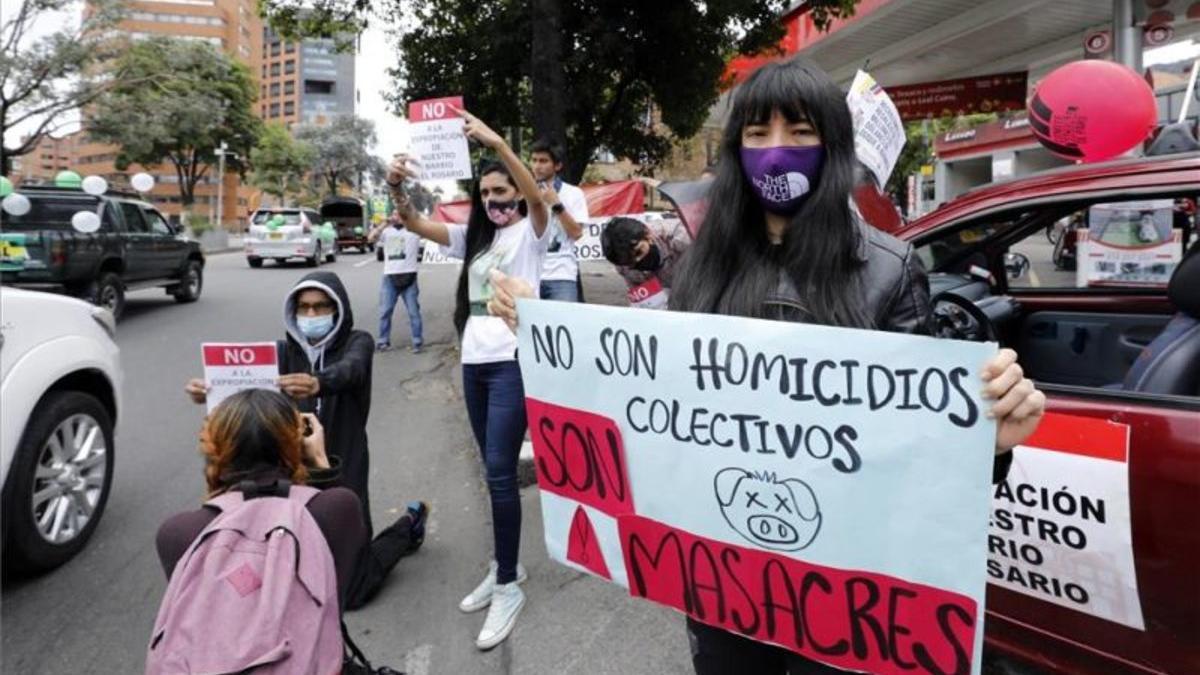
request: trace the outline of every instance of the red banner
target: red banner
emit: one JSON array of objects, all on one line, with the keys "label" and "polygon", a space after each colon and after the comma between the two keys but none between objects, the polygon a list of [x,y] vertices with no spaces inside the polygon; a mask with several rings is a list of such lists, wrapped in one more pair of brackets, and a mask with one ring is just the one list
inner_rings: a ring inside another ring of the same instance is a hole
[{"label": "red banner", "polygon": [[1027,95],[1027,72],[1013,72],[977,77],[900,86],[889,86],[884,89],[896,106],[902,119],[906,121],[940,117],[949,117],[978,113],[994,113],[1025,109]]},{"label": "red banner", "polygon": [[887,674],[914,672],[967,673],[971,668],[977,608],[973,600],[963,595],[870,572],[837,569],[700,537],[641,516],[628,515],[617,518],[631,595],[671,606],[702,622],[761,641],[780,645],[819,661],[853,671]]},{"label": "red banner", "polygon": [[[588,184],[580,186],[586,198],[590,217],[612,216],[644,212],[644,189],[641,182],[630,180],[599,184]],[[443,222],[465,224],[469,218],[470,210],[470,200],[464,200],[439,204],[434,208],[433,219]]]},{"label": "red banner", "polygon": [[210,344],[202,345],[203,362],[204,366],[253,366],[274,365],[277,361],[276,346],[272,344],[253,343],[249,344]]}]

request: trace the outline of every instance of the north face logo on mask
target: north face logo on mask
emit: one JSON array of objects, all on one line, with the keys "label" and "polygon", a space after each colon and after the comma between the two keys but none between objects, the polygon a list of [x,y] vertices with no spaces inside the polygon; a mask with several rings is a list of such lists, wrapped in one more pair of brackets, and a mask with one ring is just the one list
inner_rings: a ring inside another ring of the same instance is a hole
[{"label": "north face logo on mask", "polygon": [[780,176],[766,176],[760,179],[756,177],[752,179],[755,186],[760,192],[763,198],[775,202],[782,203],[806,194],[809,190],[809,182],[806,176],[797,172],[791,172]]}]

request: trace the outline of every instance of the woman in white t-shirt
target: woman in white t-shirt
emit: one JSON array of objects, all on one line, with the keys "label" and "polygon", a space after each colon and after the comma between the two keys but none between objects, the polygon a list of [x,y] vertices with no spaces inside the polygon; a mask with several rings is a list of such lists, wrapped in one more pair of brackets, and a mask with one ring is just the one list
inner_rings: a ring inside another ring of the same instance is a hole
[{"label": "woman in white t-shirt", "polygon": [[490,608],[475,645],[488,650],[503,641],[511,631],[525,600],[519,585],[527,576],[518,563],[521,511],[517,480],[518,456],[527,427],[523,386],[516,358],[517,339],[501,319],[488,315],[487,304],[493,295],[490,274],[495,269],[537,287],[549,240],[547,233],[548,214],[532,174],[501,137],[474,116],[462,111],[465,135],[495,151],[502,161],[484,164],[472,189],[472,206],[467,226],[431,221],[414,211],[402,183],[414,176],[402,155],[393,162],[386,181],[410,231],[440,244],[449,256],[464,260],[458,284],[454,320],[462,339],[463,386],[469,419],[484,460],[492,508],[495,555],[485,579],[458,605],[465,613]]}]

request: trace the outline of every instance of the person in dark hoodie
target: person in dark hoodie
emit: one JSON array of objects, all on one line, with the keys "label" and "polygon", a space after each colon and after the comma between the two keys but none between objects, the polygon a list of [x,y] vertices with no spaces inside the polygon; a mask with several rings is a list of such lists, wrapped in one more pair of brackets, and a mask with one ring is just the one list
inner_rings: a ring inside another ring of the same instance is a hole
[{"label": "person in dark hoodie", "polygon": [[[301,412],[315,414],[325,430],[328,452],[341,466],[341,483],[360,498],[368,534],[373,533],[368,486],[369,456],[366,426],[370,408],[374,338],[367,332],[354,329],[353,313],[348,295],[338,275],[330,272],[314,272],[303,277],[290,291],[284,302],[284,321],[287,337],[277,343],[281,391],[293,399]],[[360,556],[351,590],[346,599],[346,609],[357,609],[376,595],[385,578],[401,557],[415,552],[423,542],[428,506],[424,501],[409,502],[405,514],[371,540],[369,548]],[[203,380],[193,379],[185,389],[195,403],[205,403],[207,390]]]}]

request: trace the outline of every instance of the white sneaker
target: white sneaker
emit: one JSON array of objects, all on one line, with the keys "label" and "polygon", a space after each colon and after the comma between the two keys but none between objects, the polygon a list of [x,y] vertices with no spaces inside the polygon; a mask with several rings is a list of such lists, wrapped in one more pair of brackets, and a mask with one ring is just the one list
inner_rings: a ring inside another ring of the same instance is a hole
[{"label": "white sneaker", "polygon": [[[494,588],[496,584],[496,579],[498,567],[497,562],[493,560],[489,565],[489,572],[476,588],[468,595],[462,599],[459,605],[460,610],[466,613],[472,613],[487,608],[491,602]],[[524,583],[528,577],[526,569],[518,562],[516,584]]]},{"label": "white sneaker", "polygon": [[516,581],[511,583],[495,585],[492,595],[491,604],[483,626],[476,641],[476,646],[483,651],[493,648],[505,640],[513,630],[518,616],[525,603],[525,595]]}]

